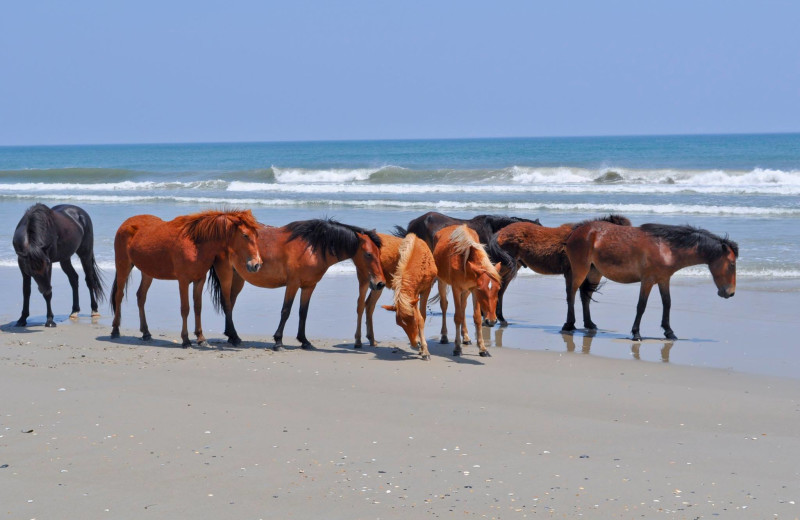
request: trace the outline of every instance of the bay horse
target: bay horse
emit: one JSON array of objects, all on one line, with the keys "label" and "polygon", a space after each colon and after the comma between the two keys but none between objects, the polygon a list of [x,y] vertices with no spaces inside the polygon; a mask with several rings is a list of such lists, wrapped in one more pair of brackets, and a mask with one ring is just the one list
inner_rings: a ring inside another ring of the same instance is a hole
[{"label": "bay horse", "polygon": [[375,231],[340,223],[329,218],[293,222],[282,227],[275,227],[259,224],[258,245],[264,267],[257,273],[249,272],[239,263],[229,265],[221,262],[215,263],[209,274],[209,286],[215,306],[222,308],[225,314],[225,334],[233,345],[241,344],[241,340],[235,329],[232,318],[233,307],[245,281],[259,287],[272,288],[286,287],[279,325],[274,335],[275,344],[273,350],[283,350],[283,330],[290,313],[297,290],[301,291],[299,313],[300,317],[297,338],[301,343],[301,348],[308,350],[315,349],[305,336],[305,327],[310,298],[316,286],[331,265],[351,258],[361,279],[368,279],[371,289],[380,289],[386,285],[381,265],[381,240]]},{"label": "bay horse", "polygon": [[[382,242],[381,251],[381,264],[386,280],[386,286],[394,290],[393,305],[382,307],[396,313],[396,322],[405,332],[413,349],[418,349],[422,359],[429,360],[430,356],[424,331],[426,316],[426,307],[432,286],[437,277],[437,268],[432,254],[426,243],[411,233],[402,238],[387,234],[377,233]],[[374,289],[366,296],[368,280],[359,275],[359,295],[357,307],[358,320],[355,336],[355,348],[361,348],[361,318],[366,309],[366,334],[371,346],[375,344],[372,316],[377,301],[383,289]]]},{"label": "bay horse", "polygon": [[[490,352],[486,349],[481,331],[482,322],[481,314],[485,315],[487,326],[492,326],[497,322],[496,307],[501,278],[499,271],[501,263],[493,266],[483,246],[478,240],[478,235],[465,224],[444,227],[434,237],[434,246],[433,253],[440,282],[452,286],[455,309],[455,347],[453,355],[458,357],[462,352],[462,335],[464,344],[468,344],[470,339],[466,336],[465,313],[468,295],[473,294],[473,320],[475,324],[480,357],[490,357]],[[441,343],[447,343],[446,312],[447,307],[446,288],[440,283],[439,297],[442,311],[442,330]]]},{"label": "bay horse", "polygon": [[152,215],[138,215],[128,218],[117,230],[114,243],[116,272],[110,295],[113,314],[111,338],[120,337],[121,302],[132,268],[137,267],[141,272],[141,281],[137,294],[142,340],[149,340],[151,336],[147,324],[144,307],[148,291],[153,279],[178,280],[182,326],[181,334],[182,346],[186,348],[191,345],[188,335],[187,320],[189,310],[188,285],[193,283],[193,297],[195,320],[195,333],[198,345],[207,344],[201,326],[202,293],[206,274],[215,262],[241,265],[244,270],[255,272],[260,269],[262,262],[257,245],[258,224],[250,210],[234,210],[230,211],[208,211],[177,217],[169,222]]},{"label": "bay horse", "polygon": [[[511,224],[497,232],[489,243],[489,251],[495,251],[499,249],[514,259],[511,265],[519,265],[530,269],[537,273],[545,275],[563,275],[565,279],[567,298],[569,298],[572,284],[572,277],[570,263],[565,250],[565,241],[575,228],[583,223],[569,223],[556,227],[547,227],[524,222]],[[586,276],[586,280],[580,286],[580,294],[583,311],[584,327],[595,331],[597,327],[591,319],[589,306],[594,292],[598,289],[602,277],[596,269],[591,268]],[[612,214],[595,220],[619,226],[631,226],[630,220],[620,215]],[[503,273],[504,278],[515,275],[516,271],[505,269]],[[562,331],[574,330],[574,325],[569,329],[566,323]],[[502,258],[501,253],[495,252],[495,257]],[[509,262],[504,260],[504,266]]]},{"label": "bay horse", "polygon": [[670,278],[676,271],[692,265],[707,264],[712,275],[720,297],[729,298],[734,295],[736,284],[736,260],[738,256],[738,245],[727,237],[723,238],[703,229],[693,227],[656,224],[645,224],[639,227],[623,227],[598,221],[585,223],[575,228],[566,241],[566,251],[573,273],[566,327],[574,325],[574,298],[575,292],[593,266],[602,275],[617,283],[630,283],[641,282],[636,315],[632,329],[633,340],[641,340],[640,323],[652,286],[658,285],[663,305],[662,326],[666,338],[672,340],[677,339],[669,324],[671,301],[669,286]]},{"label": "bay horse", "polygon": [[[436,212],[428,212],[410,221],[407,228],[407,232],[414,233],[421,239],[425,241],[433,251],[434,245],[434,237],[438,231],[447,226],[465,224],[477,233],[479,242],[483,244],[489,244],[491,237],[501,229],[511,224],[523,222],[535,225],[540,225],[539,219],[531,220],[513,216],[493,215],[478,215],[470,219],[461,219],[452,217]],[[513,280],[516,269],[512,266],[510,271],[505,267],[501,273],[503,277],[498,296],[496,312],[498,320],[503,324],[507,323],[503,313],[503,296],[511,280]],[[502,257],[496,255],[496,251],[488,250],[489,257],[492,263],[503,261]],[[440,287],[440,293],[444,288]]]},{"label": "bay horse", "polygon": [[27,325],[31,288],[31,279],[36,281],[38,289],[45,299],[47,312],[45,327],[55,327],[54,315],[51,307],[52,287],[51,283],[52,263],[59,262],[69,281],[73,294],[73,302],[70,318],[77,318],[80,309],[78,288],[79,276],[72,265],[70,256],[77,254],[84,272],[86,285],[89,290],[92,317],[99,317],[98,302],[103,300],[103,281],[93,253],[93,227],[91,219],[86,211],[79,207],[67,204],[51,207],[38,203],[28,208],[16,227],[12,241],[18,260],[18,265],[23,277],[23,306],[21,315],[15,326],[22,327]]}]

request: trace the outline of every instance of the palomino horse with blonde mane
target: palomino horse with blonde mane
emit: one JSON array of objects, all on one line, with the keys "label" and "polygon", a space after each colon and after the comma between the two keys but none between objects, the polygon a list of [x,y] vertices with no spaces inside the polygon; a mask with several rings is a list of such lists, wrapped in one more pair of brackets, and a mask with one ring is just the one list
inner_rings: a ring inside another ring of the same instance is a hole
[{"label": "palomino horse with blonde mane", "polygon": [[[426,317],[426,306],[432,286],[437,277],[437,270],[433,256],[427,244],[410,232],[404,238],[378,233],[382,242],[381,251],[381,264],[386,280],[386,285],[394,290],[394,305],[382,307],[396,313],[396,322],[407,334],[412,348],[418,349],[423,360],[429,360],[430,356],[424,332]],[[366,334],[371,346],[375,345],[372,315],[382,289],[374,289],[370,291],[369,296],[365,298],[368,285],[368,280],[359,276],[359,296],[357,308],[358,317],[355,338],[355,348],[361,348],[361,318],[366,308]]]},{"label": "palomino horse with blonde mane", "polygon": [[142,339],[148,341],[151,337],[147,324],[144,307],[148,290],[153,279],[179,280],[180,308],[183,322],[181,334],[183,348],[191,345],[188,335],[187,320],[189,310],[188,285],[193,284],[195,323],[195,333],[198,345],[205,344],[201,323],[202,292],[206,274],[215,262],[240,265],[252,272],[258,271],[262,264],[257,245],[257,223],[250,210],[242,211],[209,211],[178,217],[168,222],[152,215],[137,215],[126,220],[117,231],[114,244],[115,253],[116,275],[111,288],[110,301],[114,314],[111,337],[120,337],[121,303],[127,281],[134,266],[141,271],[142,279],[137,293]]},{"label": "palomino horse with blonde mane", "polygon": [[[564,243],[574,228],[586,222],[578,224],[570,223],[553,228],[525,222],[511,224],[497,232],[490,241],[488,247],[491,254],[500,259],[507,268],[503,271],[504,285],[516,275],[517,266],[527,267],[537,273],[545,275],[564,275],[568,296],[572,285],[572,274]],[[594,331],[597,327],[591,319],[589,306],[594,292],[598,289],[602,276],[596,269],[591,268],[580,288],[580,294],[583,311],[584,327]],[[595,220],[606,222],[620,226],[631,226],[630,220],[620,215],[612,214]],[[565,325],[564,332],[574,330],[574,325],[571,330]],[[504,254],[511,257],[511,261],[505,258]]]},{"label": "palomino horse with blonde mane", "polygon": [[617,283],[631,283],[640,282],[640,292],[632,334],[634,340],[641,340],[640,323],[652,286],[658,285],[663,305],[662,326],[666,338],[672,340],[677,339],[669,323],[671,302],[669,287],[670,278],[676,271],[692,265],[707,264],[712,275],[720,297],[729,298],[734,295],[736,286],[736,260],[738,256],[738,245],[726,237],[722,238],[706,230],[693,227],[655,224],[645,224],[639,227],[623,227],[604,222],[592,221],[576,227],[566,241],[566,252],[572,268],[572,283],[568,297],[568,317],[563,329],[574,328],[574,301],[575,293],[593,267],[602,275]]},{"label": "palomino horse with blonde mane", "polygon": [[447,308],[446,285],[452,285],[455,308],[455,326],[456,330],[454,356],[461,355],[462,335],[464,344],[470,344],[466,335],[465,314],[468,295],[473,294],[473,319],[476,329],[476,337],[481,357],[490,357],[489,353],[485,346],[481,329],[482,324],[481,313],[484,314],[487,326],[492,326],[497,322],[496,307],[501,278],[498,270],[502,264],[492,265],[487,254],[476,233],[464,224],[444,228],[435,234],[433,255],[437,266],[439,281],[439,296],[442,312],[442,332],[441,343],[447,343],[446,312]]},{"label": "palomino horse with blonde mane", "polygon": [[283,330],[290,313],[297,291],[301,289],[299,326],[297,337],[303,349],[309,350],[314,348],[304,333],[310,298],[317,284],[331,265],[351,258],[361,279],[367,279],[371,288],[380,289],[384,287],[385,281],[381,265],[381,241],[376,232],[330,220],[315,219],[294,222],[282,227],[259,225],[258,246],[264,265],[258,273],[247,272],[240,263],[231,265],[220,262],[215,264],[209,274],[210,289],[215,306],[222,307],[226,317],[225,332],[230,343],[237,345],[241,342],[233,323],[232,314],[236,299],[246,281],[259,287],[270,288],[286,287],[279,325],[274,335],[275,342],[273,350],[283,350]]}]

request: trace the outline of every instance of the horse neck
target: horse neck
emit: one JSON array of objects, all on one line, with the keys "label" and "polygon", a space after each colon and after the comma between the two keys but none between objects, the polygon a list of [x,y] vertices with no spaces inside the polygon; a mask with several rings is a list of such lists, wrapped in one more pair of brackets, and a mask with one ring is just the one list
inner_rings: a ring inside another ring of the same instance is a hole
[{"label": "horse neck", "polygon": [[686,267],[703,264],[709,264],[710,262],[708,259],[699,254],[697,247],[688,248],[672,249],[673,260],[672,264],[674,265],[676,271]]}]

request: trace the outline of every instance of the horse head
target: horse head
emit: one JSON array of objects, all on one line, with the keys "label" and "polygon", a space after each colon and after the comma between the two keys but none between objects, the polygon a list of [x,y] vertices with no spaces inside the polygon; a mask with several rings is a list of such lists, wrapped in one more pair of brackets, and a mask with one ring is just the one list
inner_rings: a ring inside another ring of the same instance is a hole
[{"label": "horse head", "polygon": [[734,296],[736,287],[736,260],[738,256],[738,249],[731,246],[723,242],[723,254],[708,264],[720,297],[727,298]]},{"label": "horse head", "polygon": [[380,248],[373,240],[370,235],[377,236],[373,231],[369,233],[356,233],[359,242],[357,250],[352,259],[356,267],[360,279],[368,279],[370,289],[376,290],[380,290],[384,288],[386,283],[382,268],[380,254]]},{"label": "horse head", "polygon": [[416,347],[420,341],[419,333],[420,327],[418,321],[421,317],[421,314],[418,318],[419,312],[417,306],[419,302],[419,297],[411,301],[399,302],[397,297],[394,305],[382,305],[384,309],[395,312],[396,318],[396,324],[402,328],[407,335],[411,345]]},{"label": "horse head", "polygon": [[230,231],[229,249],[233,257],[239,260],[237,263],[244,263],[248,272],[256,272],[261,268],[262,262],[258,245],[258,224],[249,209],[236,218],[231,218],[232,227]]},{"label": "horse head", "polygon": [[489,270],[481,264],[470,260],[467,264],[468,270],[473,272],[476,277],[475,297],[477,298],[480,309],[484,317],[484,325],[490,327],[494,326],[497,321],[496,309],[501,282],[498,272],[502,265],[499,261],[494,267],[493,272]]}]

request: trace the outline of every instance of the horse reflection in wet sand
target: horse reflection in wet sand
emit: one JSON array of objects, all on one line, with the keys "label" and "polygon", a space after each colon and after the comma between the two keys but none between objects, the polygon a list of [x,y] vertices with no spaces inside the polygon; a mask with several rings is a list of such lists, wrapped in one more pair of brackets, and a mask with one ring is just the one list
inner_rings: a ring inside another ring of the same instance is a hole
[{"label": "horse reflection in wet sand", "polygon": [[215,262],[228,264],[236,263],[246,270],[255,272],[262,266],[257,244],[257,223],[250,210],[242,211],[209,211],[178,217],[168,222],[152,215],[137,215],[126,220],[118,229],[114,242],[116,274],[111,290],[110,300],[114,315],[111,338],[119,337],[122,297],[133,266],[141,271],[141,281],[137,294],[142,340],[148,340],[152,337],[148,328],[144,308],[147,294],[153,279],[178,280],[180,296],[180,310],[182,318],[181,345],[185,348],[191,345],[188,335],[187,320],[189,310],[188,285],[193,284],[195,323],[195,333],[198,345],[206,344],[201,325],[202,293],[206,274]]},{"label": "horse reflection in wet sand", "polygon": [[669,286],[670,278],[676,271],[692,265],[707,264],[712,275],[720,297],[729,298],[734,295],[736,287],[736,260],[738,256],[738,245],[727,238],[722,238],[706,230],[693,227],[655,224],[645,224],[639,227],[624,227],[597,221],[586,223],[575,228],[566,241],[566,250],[573,273],[571,290],[568,296],[568,318],[564,328],[575,327],[574,304],[575,293],[594,266],[600,274],[617,283],[641,283],[636,315],[632,330],[633,340],[641,340],[640,323],[652,286],[658,285],[663,305],[662,326],[666,339],[677,339],[670,325],[670,312],[671,300]]},{"label": "horse reflection in wet sand", "polygon": [[297,291],[301,290],[297,340],[301,342],[301,348],[308,350],[315,349],[305,335],[306,320],[311,296],[316,286],[331,265],[352,258],[360,280],[365,278],[372,289],[381,289],[386,284],[381,264],[381,240],[375,231],[341,223],[327,218],[293,222],[283,227],[259,225],[258,245],[263,263],[262,269],[257,273],[247,272],[241,264],[215,263],[209,274],[210,289],[215,306],[221,307],[225,314],[225,333],[230,344],[237,345],[242,343],[232,321],[232,313],[236,300],[246,281],[258,287],[271,288],[286,287],[279,325],[275,333],[273,350],[283,350],[283,331]]},{"label": "horse reflection in wet sand", "polygon": [[[468,297],[471,293],[473,297],[473,317],[480,357],[490,357],[489,353],[485,346],[481,329],[482,324],[481,313],[485,314],[487,327],[496,324],[496,307],[501,278],[498,272],[500,264],[492,265],[483,245],[479,243],[476,232],[463,225],[444,227],[434,237],[435,246],[433,252],[437,267],[439,280],[452,286],[455,309],[455,347],[453,355],[458,357],[462,352],[462,344],[469,344],[469,339],[461,331],[466,331],[465,320],[465,311]],[[446,287],[440,283],[439,297],[442,311],[442,330],[441,343],[447,343],[446,312],[447,308]]]},{"label": "horse reflection in wet sand", "polygon": [[79,310],[79,276],[72,265],[71,255],[78,254],[85,276],[86,285],[89,290],[92,317],[99,317],[98,304],[103,298],[103,287],[102,278],[93,254],[93,226],[90,217],[82,208],[72,205],[58,205],[50,208],[43,204],[37,203],[26,210],[13,235],[12,243],[18,259],[18,263],[23,279],[23,305],[21,315],[15,326],[27,326],[32,278],[46,301],[46,318],[45,327],[55,327],[54,315],[51,307],[52,287],[51,283],[52,263],[59,262],[69,281],[73,294],[73,302],[70,318],[77,318]]},{"label": "horse reflection in wet sand", "polygon": [[[386,285],[394,290],[393,305],[382,307],[396,313],[396,322],[405,332],[413,349],[418,349],[422,358],[429,361],[430,357],[424,330],[425,326],[427,301],[433,284],[437,277],[437,270],[433,256],[428,246],[413,233],[408,233],[404,238],[378,233],[382,243],[381,250],[381,264],[386,280]],[[361,348],[361,318],[366,309],[366,336],[372,347],[375,343],[372,315],[377,301],[383,289],[372,289],[367,297],[368,280],[359,274],[360,289],[357,310],[358,318],[355,336],[355,348]]]}]

